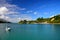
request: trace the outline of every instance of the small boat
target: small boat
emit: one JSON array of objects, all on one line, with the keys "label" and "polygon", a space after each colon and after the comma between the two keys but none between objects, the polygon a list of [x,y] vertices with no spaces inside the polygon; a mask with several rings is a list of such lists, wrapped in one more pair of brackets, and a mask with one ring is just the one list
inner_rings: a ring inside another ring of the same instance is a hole
[{"label": "small boat", "polygon": [[11,31],[11,28],[10,27],[6,27],[6,31]]}]

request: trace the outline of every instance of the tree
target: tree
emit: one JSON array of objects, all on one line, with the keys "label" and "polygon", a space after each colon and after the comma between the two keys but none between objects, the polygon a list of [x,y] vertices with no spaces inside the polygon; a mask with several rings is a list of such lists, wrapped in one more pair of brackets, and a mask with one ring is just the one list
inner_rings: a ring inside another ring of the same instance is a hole
[{"label": "tree", "polygon": [[43,17],[39,18],[37,18],[38,23],[39,22],[42,22],[43,21]]},{"label": "tree", "polygon": [[27,24],[27,20],[25,20],[24,19],[23,24]]},{"label": "tree", "polygon": [[18,23],[23,24],[27,24],[27,20],[23,20],[22,22],[22,20]]}]

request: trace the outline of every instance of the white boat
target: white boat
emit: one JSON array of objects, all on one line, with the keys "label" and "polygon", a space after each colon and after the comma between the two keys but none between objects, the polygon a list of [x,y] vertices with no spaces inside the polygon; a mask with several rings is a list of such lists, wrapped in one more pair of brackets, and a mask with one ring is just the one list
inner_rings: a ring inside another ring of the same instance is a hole
[{"label": "white boat", "polygon": [[11,31],[11,28],[10,27],[6,27],[6,31]]},{"label": "white boat", "polygon": [[5,30],[7,31],[11,31],[11,28],[10,27],[7,23],[5,24],[6,26]]}]

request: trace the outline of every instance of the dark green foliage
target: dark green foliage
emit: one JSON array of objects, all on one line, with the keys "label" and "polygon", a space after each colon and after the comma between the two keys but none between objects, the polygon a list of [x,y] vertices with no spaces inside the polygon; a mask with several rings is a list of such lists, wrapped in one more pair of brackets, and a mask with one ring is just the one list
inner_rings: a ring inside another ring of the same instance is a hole
[{"label": "dark green foliage", "polygon": [[39,18],[38,17],[36,21],[39,22],[43,22],[44,18],[43,20],[43,17]]},{"label": "dark green foliage", "polygon": [[25,20],[21,21],[18,23],[23,24],[27,24],[27,21]]}]

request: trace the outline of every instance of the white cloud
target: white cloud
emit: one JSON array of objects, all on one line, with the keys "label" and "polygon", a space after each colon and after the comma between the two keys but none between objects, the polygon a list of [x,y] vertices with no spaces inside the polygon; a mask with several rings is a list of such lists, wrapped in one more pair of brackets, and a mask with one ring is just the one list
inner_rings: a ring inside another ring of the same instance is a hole
[{"label": "white cloud", "polygon": [[55,15],[51,15],[50,18],[56,16],[56,13]]},{"label": "white cloud", "polygon": [[35,16],[37,13],[38,12],[34,12]]},{"label": "white cloud", "polygon": [[7,14],[8,10],[6,7],[0,7],[0,14]]},{"label": "white cloud", "polygon": [[20,17],[16,16],[13,18],[9,17],[11,16],[0,15],[0,18],[3,19],[4,19],[11,22],[15,22],[15,23],[20,21],[23,20],[28,20],[26,21],[31,20],[31,17],[27,16],[24,15]]},{"label": "white cloud", "polygon": [[[0,0],[0,18],[13,22],[19,22],[21,20],[31,20],[32,18],[26,14],[23,14],[19,12],[27,9],[25,8],[23,8],[13,4],[9,4],[6,0]],[[30,12],[32,12],[31,10]]]},{"label": "white cloud", "polygon": [[20,10],[18,11],[23,10],[21,11],[26,10],[25,8],[21,8],[15,5],[7,4],[3,4],[5,5],[0,5],[0,18],[13,22],[19,22],[21,20],[31,20],[31,17],[26,14],[26,15],[21,13],[16,10]]},{"label": "white cloud", "polygon": [[18,7],[17,5],[13,5],[6,3],[8,4],[4,4],[1,6],[4,6],[8,8],[14,10],[18,10],[16,9],[21,10],[26,10],[26,8]]},{"label": "white cloud", "polygon": [[55,16],[53,15],[51,16],[50,17],[50,18]]},{"label": "white cloud", "polygon": [[8,20],[9,18],[9,17],[4,15],[0,15],[0,18],[3,19]]},{"label": "white cloud", "polygon": [[0,15],[0,18],[4,18],[5,16],[4,15]]},{"label": "white cloud", "polygon": [[11,22],[18,22],[20,20],[17,18],[12,18],[8,16],[2,15],[1,14],[0,18]]}]

